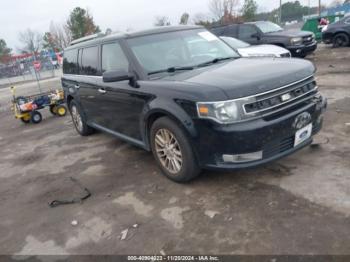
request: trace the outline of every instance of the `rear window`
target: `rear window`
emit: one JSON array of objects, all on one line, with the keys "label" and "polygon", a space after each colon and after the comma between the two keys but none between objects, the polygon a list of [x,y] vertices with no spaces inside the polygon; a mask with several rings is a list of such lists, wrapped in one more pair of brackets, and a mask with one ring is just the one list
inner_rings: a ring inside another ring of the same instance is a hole
[{"label": "rear window", "polygon": [[98,46],[94,46],[94,47],[83,48],[82,52],[81,67],[80,74],[85,75],[91,75],[93,76],[100,75],[98,53]]},{"label": "rear window", "polygon": [[66,74],[76,74],[78,73],[77,54],[77,49],[73,49],[75,50],[69,50],[64,52],[63,67],[63,73]]}]

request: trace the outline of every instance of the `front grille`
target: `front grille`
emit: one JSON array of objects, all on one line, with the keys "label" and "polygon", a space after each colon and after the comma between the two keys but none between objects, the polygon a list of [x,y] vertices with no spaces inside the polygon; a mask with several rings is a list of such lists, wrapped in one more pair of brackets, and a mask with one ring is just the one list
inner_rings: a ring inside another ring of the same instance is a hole
[{"label": "front grille", "polygon": [[313,76],[303,80],[272,91],[267,93],[261,94],[256,96],[256,102],[249,103],[244,105],[244,110],[246,114],[251,114],[262,113],[263,115],[268,113],[272,113],[275,111],[280,110],[294,103],[299,102],[305,101],[305,99],[313,97],[317,92],[317,86],[315,82]]},{"label": "front grille", "polygon": [[281,57],[286,58],[292,57],[290,56],[292,55],[288,52],[286,53],[281,54]]},{"label": "front grille", "polygon": [[314,40],[313,36],[311,35],[307,35],[309,36],[304,36],[303,39],[303,43],[304,45],[308,45],[312,43]]},{"label": "front grille", "polygon": [[263,149],[263,158],[268,158],[273,156],[284,152],[294,147],[294,136],[292,136],[280,140],[271,142],[265,145]]}]

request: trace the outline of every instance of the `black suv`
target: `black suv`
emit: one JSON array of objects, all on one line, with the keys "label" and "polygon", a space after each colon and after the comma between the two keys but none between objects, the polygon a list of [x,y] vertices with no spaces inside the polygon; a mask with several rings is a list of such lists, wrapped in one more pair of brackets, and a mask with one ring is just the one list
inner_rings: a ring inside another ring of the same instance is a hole
[{"label": "black suv", "polygon": [[312,32],[296,30],[285,30],[276,24],[268,21],[259,21],[257,22],[252,22],[240,24],[234,24],[212,28],[211,32],[218,36],[227,36],[237,38],[253,45],[266,44],[274,44],[286,48],[291,52],[292,56],[299,57],[303,57],[315,51],[317,47],[317,41],[315,40],[315,36]]},{"label": "black suv", "polygon": [[327,101],[319,94],[313,74],[315,69],[311,62],[298,59],[242,58],[226,44],[204,28],[195,26],[179,26],[177,27],[164,27],[135,33],[110,35],[89,40],[83,39],[76,41],[64,51],[64,58],[62,84],[76,130],[83,136],[91,134],[95,128],[104,131],[144,149],[152,152],[163,173],[171,179],[178,182],[187,181],[197,176],[202,168],[227,169],[245,168],[265,163],[287,155],[298,150],[311,143],[313,135],[320,130],[322,123],[322,114]]},{"label": "black suv", "polygon": [[322,39],[324,43],[328,44],[332,43],[334,47],[345,47],[350,45],[350,16],[347,16],[336,22],[326,26],[322,29]]}]

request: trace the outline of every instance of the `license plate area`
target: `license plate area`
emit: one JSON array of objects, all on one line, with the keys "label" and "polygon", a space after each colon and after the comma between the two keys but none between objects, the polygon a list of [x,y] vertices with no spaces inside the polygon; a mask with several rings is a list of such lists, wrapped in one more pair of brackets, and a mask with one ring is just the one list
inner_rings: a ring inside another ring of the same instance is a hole
[{"label": "license plate area", "polygon": [[312,123],[311,123],[306,126],[300,129],[295,133],[294,146],[294,147],[302,143],[311,137],[312,131]]}]

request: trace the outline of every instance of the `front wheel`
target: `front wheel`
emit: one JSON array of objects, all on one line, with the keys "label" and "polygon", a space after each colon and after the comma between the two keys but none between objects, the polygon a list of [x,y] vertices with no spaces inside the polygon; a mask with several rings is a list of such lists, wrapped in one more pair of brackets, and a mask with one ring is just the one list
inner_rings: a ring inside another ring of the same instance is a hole
[{"label": "front wheel", "polygon": [[86,124],[86,121],[84,116],[82,113],[82,111],[77,103],[73,100],[72,100],[69,105],[73,123],[78,133],[83,136],[87,136],[93,133],[93,129]]},{"label": "front wheel", "polygon": [[161,117],[154,122],[151,129],[151,145],[153,154],[160,168],[167,177],[176,182],[186,182],[196,177],[200,173],[200,169],[196,160],[192,149],[186,134],[182,128],[174,121],[167,117]]},{"label": "front wheel", "polygon": [[42,116],[40,112],[36,111],[32,111],[31,114],[31,122],[35,124],[37,124],[41,122],[42,120]]},{"label": "front wheel", "polygon": [[67,112],[67,108],[63,105],[58,105],[56,109],[56,114],[61,117],[65,116]]}]

